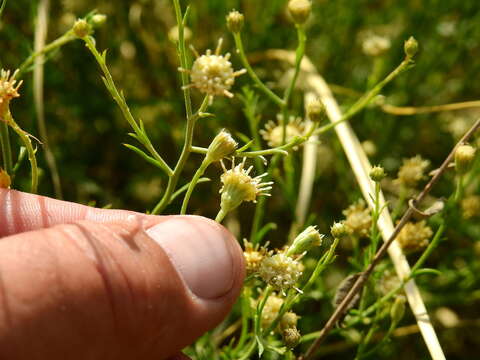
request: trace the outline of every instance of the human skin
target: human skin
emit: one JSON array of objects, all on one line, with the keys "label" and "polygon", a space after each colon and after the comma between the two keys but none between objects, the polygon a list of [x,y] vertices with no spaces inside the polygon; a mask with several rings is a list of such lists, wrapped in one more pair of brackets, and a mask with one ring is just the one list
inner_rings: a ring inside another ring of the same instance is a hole
[{"label": "human skin", "polygon": [[121,210],[103,210],[6,189],[0,189],[0,359],[18,360],[55,359],[110,360],[135,359],[142,360],[185,359],[179,351],[206,331],[214,327],[227,315],[240,292],[244,276],[244,266],[242,252],[235,238],[224,228],[212,220],[195,216],[152,216]]}]

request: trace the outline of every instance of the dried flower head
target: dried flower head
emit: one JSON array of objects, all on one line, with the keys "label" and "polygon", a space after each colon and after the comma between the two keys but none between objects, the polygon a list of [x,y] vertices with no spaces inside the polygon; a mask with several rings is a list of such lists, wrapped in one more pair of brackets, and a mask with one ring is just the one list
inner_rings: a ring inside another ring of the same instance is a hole
[{"label": "dried flower head", "polygon": [[[168,32],[168,36],[169,40],[175,43],[179,41],[179,30],[177,25],[174,25]],[[189,27],[184,26],[183,28],[184,34],[183,32],[184,40],[187,42],[191,40],[192,36],[192,32]]]},{"label": "dried flower head", "polygon": [[369,175],[372,180],[376,182],[380,182],[382,180],[386,177],[386,174],[384,168],[380,166],[374,166],[371,170]]},{"label": "dried flower head", "polygon": [[209,146],[206,156],[206,159],[211,162],[219,161],[225,157],[231,155],[237,149],[238,143],[234,140],[229,132],[225,130],[221,130],[215,137]]},{"label": "dried flower head", "polygon": [[11,179],[9,175],[5,170],[1,169],[0,170],[0,188],[9,188],[11,184]]},{"label": "dried flower head", "polygon": [[235,78],[245,73],[245,69],[234,71],[231,63],[229,60],[231,55],[228,53],[224,56],[220,54],[223,40],[221,38],[213,55],[210,49],[208,49],[205,55],[200,55],[195,51],[196,60],[194,62],[191,70],[179,68],[180,71],[189,73],[191,78],[192,83],[183,88],[188,88],[192,87],[196,88],[201,92],[211,96],[222,96],[233,97],[233,94],[229,91],[235,82]]},{"label": "dried flower head", "polygon": [[351,234],[357,237],[363,237],[367,236],[370,230],[372,218],[370,212],[365,203],[363,199],[361,199],[353,204],[352,204],[342,212],[346,217],[344,224],[348,230]]},{"label": "dried flower head", "polygon": [[471,196],[466,196],[461,202],[462,214],[464,218],[468,219],[480,216],[480,196],[476,195],[469,195]]},{"label": "dried flower head", "polygon": [[349,230],[346,226],[343,220],[340,222],[334,222],[330,229],[331,234],[334,238],[341,239],[347,236],[349,232]]},{"label": "dried flower head", "polygon": [[376,291],[382,296],[384,296],[396,289],[401,285],[401,282],[399,278],[396,273],[388,269],[387,270],[383,272],[382,277],[375,283],[376,285]]},{"label": "dried flower head", "polygon": [[268,297],[268,298],[264,306],[261,317],[261,326],[264,328],[268,328],[273,322],[276,318],[284,302],[285,301],[274,292]]},{"label": "dried flower head", "polygon": [[14,72],[12,76],[10,76],[10,71],[8,70],[6,71],[2,69],[0,72],[0,116],[6,111],[11,100],[12,99],[20,96],[18,91],[23,81],[18,82],[15,79],[19,71],[18,69]]},{"label": "dried flower head", "polygon": [[403,164],[400,168],[397,177],[396,182],[403,186],[410,188],[416,187],[419,182],[425,177],[425,171],[431,163],[427,160],[418,155],[412,158],[403,160]]},{"label": "dried flower head", "polygon": [[282,334],[283,340],[288,349],[292,349],[297,346],[300,341],[301,337],[301,335],[297,328],[289,328],[284,330],[283,330]]},{"label": "dried flower head", "polygon": [[296,24],[304,24],[310,15],[311,13],[311,4],[310,0],[290,0],[288,4],[288,10],[293,19]]},{"label": "dried flower head", "polygon": [[[267,142],[270,147],[277,147],[283,145],[283,124],[282,126],[283,119],[283,115],[278,113],[277,118],[277,123],[271,120],[266,123],[265,128],[259,131],[264,140]],[[302,136],[305,131],[305,126],[301,118],[293,116],[290,116],[288,122],[286,126],[285,137],[285,142],[288,143],[293,139],[298,136]],[[297,146],[293,149],[296,150]]]},{"label": "dried flower head", "polygon": [[226,19],[228,28],[231,32],[236,33],[240,32],[242,30],[244,23],[244,15],[236,10],[233,10],[227,15]]},{"label": "dried flower head", "polygon": [[254,245],[245,239],[244,242],[244,247],[245,249],[243,253],[244,255],[246,270],[248,276],[259,271],[260,265],[262,261],[268,253],[267,249],[264,246],[260,247],[259,244]]},{"label": "dried flower head", "polygon": [[283,252],[280,252],[272,256],[265,257],[260,264],[259,274],[261,278],[275,289],[280,290],[283,294],[287,290],[294,287],[303,272],[303,265],[297,260],[287,255]]},{"label": "dried flower head", "polygon": [[234,160],[232,160],[232,169],[227,170],[222,161],[221,164],[224,172],[221,176],[221,182],[224,184],[220,190],[221,196],[221,207],[224,212],[228,212],[239,206],[242,202],[247,201],[256,202],[256,198],[261,195],[270,196],[269,192],[272,188],[273,182],[262,182],[262,178],[267,175],[267,173],[254,177],[249,176],[254,166],[251,166],[247,169],[245,169],[245,164],[246,158],[243,158],[242,162],[235,166]]},{"label": "dried flower head", "polygon": [[397,240],[402,248],[404,252],[409,253],[419,251],[423,249],[428,246],[429,240],[433,234],[433,232],[429,226],[427,226],[425,221],[421,221],[416,223],[410,222],[406,223],[398,235]]},{"label": "dried flower head", "polygon": [[366,37],[362,44],[362,49],[365,54],[373,57],[380,56],[384,54],[389,50],[391,46],[391,42],[389,38],[381,36],[375,34],[371,34],[367,37]]},{"label": "dried flower head", "polygon": [[472,145],[464,144],[459,146],[455,152],[455,166],[456,170],[459,174],[463,174],[467,173],[470,169],[472,164],[475,157],[476,150]]},{"label": "dried flower head", "polygon": [[284,314],[280,320],[280,329],[283,330],[290,328],[296,328],[299,317],[295,312],[289,311]]}]

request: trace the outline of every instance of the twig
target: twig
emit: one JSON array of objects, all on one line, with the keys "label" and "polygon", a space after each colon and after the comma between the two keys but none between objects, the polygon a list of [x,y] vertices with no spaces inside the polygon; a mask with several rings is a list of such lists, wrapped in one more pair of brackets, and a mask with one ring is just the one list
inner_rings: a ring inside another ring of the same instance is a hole
[{"label": "twig", "polygon": [[381,108],[384,112],[391,114],[404,116],[409,115],[437,112],[457,110],[475,107],[480,107],[480,100],[471,101],[455,103],[436,105],[431,106],[411,107],[400,107],[387,104],[382,105]]},{"label": "twig", "polygon": [[[414,213],[413,207],[409,207],[401,219],[388,239],[377,252],[374,258],[368,267],[359,277],[341,303],[336,309],[320,332],[318,337],[308,350],[303,359],[307,360],[311,358],[326,336],[346,310],[353,297],[361,290],[369,276],[375,267],[380,261],[386,253],[388,248],[392,243],[403,227],[410,219]],[[480,126],[480,118],[475,123],[455,146],[444,161],[441,166],[422,191],[412,202],[415,207],[425,198],[447,169],[453,158],[457,147],[469,140],[470,138]]]}]

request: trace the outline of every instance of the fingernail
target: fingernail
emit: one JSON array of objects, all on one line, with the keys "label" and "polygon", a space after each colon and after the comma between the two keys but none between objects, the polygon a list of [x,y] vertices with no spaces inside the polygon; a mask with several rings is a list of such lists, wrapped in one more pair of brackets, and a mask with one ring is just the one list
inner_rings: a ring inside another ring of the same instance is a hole
[{"label": "fingernail", "polygon": [[228,233],[217,224],[204,218],[192,216],[178,216],[170,219],[147,230],[148,234],[162,247],[191,291],[199,297],[207,299],[216,298],[226,294],[232,289],[234,278],[234,272],[233,245]]}]

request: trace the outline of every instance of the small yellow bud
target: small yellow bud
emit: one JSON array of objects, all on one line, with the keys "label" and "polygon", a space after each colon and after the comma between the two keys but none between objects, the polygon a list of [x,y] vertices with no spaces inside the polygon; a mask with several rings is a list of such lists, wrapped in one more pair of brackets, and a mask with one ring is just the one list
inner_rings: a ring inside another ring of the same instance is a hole
[{"label": "small yellow bud", "polygon": [[296,328],[299,316],[293,312],[289,311],[284,314],[280,320],[280,327],[282,331],[291,328]]},{"label": "small yellow bud", "polygon": [[5,170],[1,169],[0,170],[0,188],[9,188],[11,184],[11,179],[9,175]]},{"label": "small yellow bud", "polygon": [[383,167],[379,166],[374,166],[371,170],[369,175],[372,180],[376,182],[380,182],[382,180],[386,177],[386,174]]},{"label": "small yellow bud", "polygon": [[475,156],[476,149],[470,145],[464,144],[465,145],[460,145],[457,149],[455,153],[455,166],[456,170],[459,174],[463,174],[467,173],[470,169],[472,164]]},{"label": "small yellow bud", "polygon": [[307,105],[306,109],[307,115],[310,120],[314,122],[318,122],[322,121],[325,115],[325,108],[323,104],[320,100],[316,99],[316,100],[312,101]]},{"label": "small yellow bud", "polygon": [[208,148],[206,156],[207,161],[212,162],[218,161],[222,159],[227,156],[231,155],[236,149],[238,144],[232,137],[229,132],[225,130],[221,130],[219,134],[215,137]]},{"label": "small yellow bud", "polygon": [[244,23],[244,15],[241,13],[235,10],[233,10],[228,14],[226,18],[227,24],[228,29],[233,33],[238,33],[242,30]]},{"label": "small yellow bud", "polygon": [[404,49],[405,53],[408,58],[413,58],[416,54],[418,52],[418,48],[419,46],[417,41],[412,35],[404,44]]},{"label": "small yellow bud", "polygon": [[396,297],[394,302],[390,310],[390,315],[392,323],[397,324],[400,322],[404,315],[405,311],[405,304],[406,300],[404,296],[400,295]]},{"label": "small yellow bud", "polygon": [[297,346],[300,340],[301,336],[301,335],[297,328],[288,328],[283,331],[282,334],[285,345],[290,349],[292,349]]},{"label": "small yellow bud", "polygon": [[347,236],[348,236],[349,233],[347,228],[344,223],[345,222],[335,222],[331,227],[330,232],[331,230],[331,234],[334,238],[341,239]]},{"label": "small yellow bud", "polygon": [[80,38],[83,38],[90,34],[91,30],[91,26],[88,24],[86,20],[82,19],[78,19],[73,26],[73,31],[76,36]]},{"label": "small yellow bud", "polygon": [[308,0],[291,0],[288,4],[288,8],[289,12],[295,23],[299,25],[304,24],[310,15],[311,11],[311,2]]},{"label": "small yellow bud", "polygon": [[103,25],[106,21],[107,20],[107,16],[104,14],[96,14],[92,16],[92,23],[95,27],[99,27]]}]

